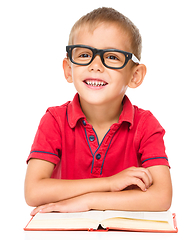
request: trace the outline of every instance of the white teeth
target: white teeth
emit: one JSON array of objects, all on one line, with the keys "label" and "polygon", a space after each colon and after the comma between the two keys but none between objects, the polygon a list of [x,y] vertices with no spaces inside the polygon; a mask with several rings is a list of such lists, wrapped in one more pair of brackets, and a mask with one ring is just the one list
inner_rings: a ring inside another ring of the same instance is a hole
[{"label": "white teeth", "polygon": [[86,81],[87,85],[96,86],[103,86],[107,84],[105,82],[97,81],[90,81],[88,80]]}]

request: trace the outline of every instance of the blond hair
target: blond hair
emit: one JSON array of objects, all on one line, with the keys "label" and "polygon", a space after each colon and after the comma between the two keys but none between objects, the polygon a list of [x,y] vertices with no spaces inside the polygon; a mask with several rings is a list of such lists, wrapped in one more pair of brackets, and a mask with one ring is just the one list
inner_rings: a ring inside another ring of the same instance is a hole
[{"label": "blond hair", "polygon": [[104,23],[114,23],[118,24],[119,27],[128,34],[131,39],[131,51],[140,61],[141,57],[142,43],[142,39],[140,33],[138,29],[129,18],[128,18],[114,9],[110,8],[103,7],[94,10],[91,12],[83,16],[76,22],[72,28],[69,36],[69,40],[68,44],[71,45],[73,44],[74,35],[76,34],[78,30],[80,30],[82,26],[87,26],[89,27],[89,31],[93,31],[97,28],[99,24]]}]

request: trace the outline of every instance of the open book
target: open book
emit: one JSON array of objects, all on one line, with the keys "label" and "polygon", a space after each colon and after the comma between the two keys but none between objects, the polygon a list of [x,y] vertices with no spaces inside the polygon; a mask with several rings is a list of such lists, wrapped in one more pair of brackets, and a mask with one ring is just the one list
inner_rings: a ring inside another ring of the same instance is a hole
[{"label": "open book", "polygon": [[23,230],[30,231],[54,231],[61,230],[59,231],[70,230],[102,230],[100,229],[107,230],[138,231],[143,232],[177,232],[177,229],[175,215],[168,211],[162,212],[139,212],[117,211],[98,211],[92,210],[87,212],[69,213],[39,213],[34,216]]}]

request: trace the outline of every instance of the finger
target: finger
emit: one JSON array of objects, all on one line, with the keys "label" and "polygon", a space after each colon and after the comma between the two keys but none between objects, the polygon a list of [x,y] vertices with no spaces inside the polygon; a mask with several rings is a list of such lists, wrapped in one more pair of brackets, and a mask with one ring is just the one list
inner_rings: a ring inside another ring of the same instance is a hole
[{"label": "finger", "polygon": [[143,191],[149,188],[150,183],[149,179],[147,175],[144,171],[138,170],[133,172],[132,173],[131,184],[135,184],[139,186],[137,187],[140,187]]},{"label": "finger", "polygon": [[29,214],[32,216],[34,216],[44,208],[48,205],[50,204],[47,204],[39,206],[32,210],[33,211]]},{"label": "finger", "polygon": [[133,172],[134,176],[139,178],[143,181],[146,186],[146,188],[149,188],[151,186],[152,182],[152,177],[150,173],[147,169],[143,168],[137,168],[133,170]]},{"label": "finger", "polygon": [[149,177],[150,179],[150,185],[152,185],[153,181],[153,179],[151,173],[148,169],[146,169]]},{"label": "finger", "polygon": [[142,180],[136,177],[135,176],[132,180],[132,185],[134,185],[138,186],[141,190],[145,192],[146,190],[147,192],[147,190],[146,186]]},{"label": "finger", "polygon": [[148,176],[150,185],[152,185],[153,181],[152,176],[149,170],[145,168],[142,168],[142,171],[146,171],[145,172],[147,175]]},{"label": "finger", "polygon": [[31,216],[35,216],[43,207],[44,206],[38,206],[40,207],[36,207],[35,210],[34,208],[30,214]]},{"label": "finger", "polygon": [[29,214],[32,216],[33,216],[37,213],[36,212],[35,210],[37,209],[33,209],[31,213]]},{"label": "finger", "polygon": [[149,188],[151,184],[150,183],[150,179],[148,175],[145,171],[140,171],[138,174],[139,178],[143,181],[146,187],[147,190]]},{"label": "finger", "polygon": [[39,212],[42,213],[47,213],[55,211],[58,211],[57,205],[53,203],[47,205],[41,209],[40,210]]}]

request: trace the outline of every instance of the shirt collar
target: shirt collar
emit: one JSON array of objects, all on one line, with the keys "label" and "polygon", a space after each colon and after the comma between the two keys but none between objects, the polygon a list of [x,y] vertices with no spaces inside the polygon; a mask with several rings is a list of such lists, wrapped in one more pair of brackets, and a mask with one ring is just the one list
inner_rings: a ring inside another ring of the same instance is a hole
[{"label": "shirt collar", "polygon": [[125,95],[122,104],[123,102],[123,109],[119,119],[119,123],[126,122],[130,123],[130,129],[131,129],[133,125],[134,115],[134,107],[128,97]]},{"label": "shirt collar", "polygon": [[74,97],[73,101],[70,102],[68,106],[67,117],[68,115],[68,122],[71,128],[74,128],[76,125],[79,119],[85,119],[85,116],[83,112],[82,111],[79,100],[79,97],[78,92]]},{"label": "shirt collar", "polygon": [[[73,101],[70,102],[68,106],[67,117],[68,115],[68,122],[71,128],[74,128],[79,120],[82,119],[87,119],[82,111],[79,100],[79,96],[78,93],[77,93],[74,98]],[[123,109],[119,119],[119,124],[121,124],[123,122],[129,122],[130,124],[130,128],[132,128],[134,116],[134,108],[127,96],[125,94],[123,101]]]}]

